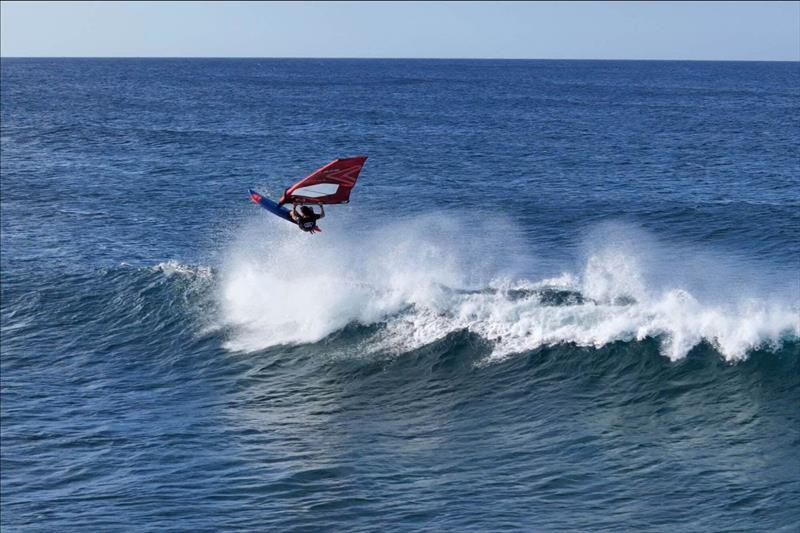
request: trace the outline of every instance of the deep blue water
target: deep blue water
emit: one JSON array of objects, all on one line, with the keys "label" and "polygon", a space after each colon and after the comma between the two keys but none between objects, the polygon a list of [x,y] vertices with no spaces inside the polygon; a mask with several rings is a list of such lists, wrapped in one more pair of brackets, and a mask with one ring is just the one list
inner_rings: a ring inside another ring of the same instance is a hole
[{"label": "deep blue water", "polygon": [[[0,526],[7,530],[616,531],[796,531],[800,514],[800,63],[570,61],[2,59],[1,140]],[[330,206],[320,234],[310,237],[248,202],[248,186],[276,196],[289,184],[335,157],[369,155],[348,206]]]}]

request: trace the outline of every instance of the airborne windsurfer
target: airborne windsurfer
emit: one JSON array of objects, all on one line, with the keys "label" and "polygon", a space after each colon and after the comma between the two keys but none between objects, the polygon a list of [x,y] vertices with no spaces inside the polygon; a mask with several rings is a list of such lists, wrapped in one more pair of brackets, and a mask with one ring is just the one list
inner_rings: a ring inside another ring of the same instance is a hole
[{"label": "airborne windsurfer", "polygon": [[[285,190],[280,199],[276,202],[250,189],[250,199],[271,213],[287,221],[297,224],[301,230],[311,233],[321,232],[316,222],[325,216],[323,205],[348,204],[351,191],[366,160],[367,156],[356,156],[347,158],[337,159],[318,169]],[[320,205],[319,213],[315,212],[311,205]],[[291,210],[283,206],[292,205]]]},{"label": "airborne windsurfer", "polygon": [[313,209],[306,205],[300,205],[298,210],[298,204],[293,204],[293,208],[290,212],[291,217],[301,230],[312,233],[314,232],[321,231],[316,224],[317,220],[324,218],[325,215],[324,208],[320,203],[320,213],[315,213]]}]

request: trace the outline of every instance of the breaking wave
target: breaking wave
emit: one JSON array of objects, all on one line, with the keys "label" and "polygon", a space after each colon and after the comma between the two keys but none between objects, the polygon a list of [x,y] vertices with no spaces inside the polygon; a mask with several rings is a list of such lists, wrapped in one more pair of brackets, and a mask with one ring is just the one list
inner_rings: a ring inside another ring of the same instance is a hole
[{"label": "breaking wave", "polygon": [[227,330],[226,348],[237,351],[254,351],[280,345],[318,342],[352,323],[377,326],[362,349],[400,353],[432,343],[456,331],[469,331],[492,343],[491,358],[500,358],[550,345],[572,343],[579,346],[600,347],[613,342],[657,338],[662,354],[675,361],[684,358],[695,346],[707,341],[728,361],[744,359],[749,351],[760,348],[777,349],[783,341],[800,338],[800,317],[797,304],[800,288],[792,281],[765,274],[752,264],[659,243],[642,230],[621,224],[603,224],[587,234],[580,260],[570,268],[556,269],[537,259],[524,237],[508,230],[514,226],[505,220],[472,227],[451,217],[424,217],[397,223],[392,227],[353,233],[347,220],[328,225],[323,234],[311,238],[286,225],[259,220],[249,222],[229,249],[217,282],[218,326]]}]

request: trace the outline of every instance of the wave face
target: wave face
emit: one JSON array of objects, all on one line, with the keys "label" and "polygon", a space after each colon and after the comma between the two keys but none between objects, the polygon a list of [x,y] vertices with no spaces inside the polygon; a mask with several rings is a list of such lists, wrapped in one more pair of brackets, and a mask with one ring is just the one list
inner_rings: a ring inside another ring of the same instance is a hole
[{"label": "wave face", "polygon": [[[633,301],[634,284],[618,261],[609,270],[625,277],[624,289],[610,289],[608,269],[596,271],[603,256],[594,256],[581,276],[472,289],[444,287],[417,257],[409,271],[398,261],[392,283],[372,287],[356,268],[348,285],[314,270],[326,256],[293,265],[282,256],[251,262],[265,251],[257,246],[233,254],[221,270],[169,261],[146,267],[123,265],[85,274],[43,279],[34,299],[12,279],[3,287],[3,449],[5,522],[13,528],[50,508],[50,522],[71,529],[76,518],[113,529],[129,525],[131,507],[153,529],[173,529],[175,521],[247,528],[375,529],[388,522],[412,530],[435,519],[437,529],[492,528],[498,516],[482,506],[494,501],[514,523],[526,523],[531,509],[553,530],[562,525],[613,530],[619,523],[644,525],[682,523],[695,530],[734,527],[742,521],[779,526],[793,522],[797,490],[798,396],[800,392],[800,345],[795,334],[766,321],[735,335],[719,324],[751,324],[753,315],[713,314],[692,349],[671,362],[675,344],[653,335],[636,339],[617,332],[672,304],[683,311],[703,308],[697,301],[668,295],[654,304]],[[285,286],[287,300],[316,297],[339,312],[308,315],[298,303],[273,312],[262,291]],[[712,496],[686,511],[682,498],[665,498],[665,492],[687,486]],[[452,511],[419,515],[420,502],[455,501]],[[534,334],[513,325],[536,318],[551,328]],[[566,502],[575,510],[566,517],[558,508]],[[780,306],[764,313],[784,320]],[[628,499],[643,503],[644,508],[619,505]],[[214,511],[197,514],[197,500]],[[727,502],[725,512],[714,514],[719,500]],[[414,498],[396,500],[406,490]]]},{"label": "wave face", "polygon": [[[800,70],[792,63],[510,61],[1,59],[0,151],[0,530],[5,531],[455,531],[793,531],[800,522],[800,175],[797,168]],[[248,186],[275,197],[292,180],[336,157],[363,153],[369,157],[349,205],[329,208],[320,233],[311,238],[248,202]]]}]

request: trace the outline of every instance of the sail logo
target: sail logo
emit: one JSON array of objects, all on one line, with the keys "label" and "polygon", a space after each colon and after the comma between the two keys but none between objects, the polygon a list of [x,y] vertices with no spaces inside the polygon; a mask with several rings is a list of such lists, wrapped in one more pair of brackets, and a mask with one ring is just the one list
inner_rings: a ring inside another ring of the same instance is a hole
[{"label": "sail logo", "polygon": [[326,172],[322,175],[326,178],[338,181],[344,185],[348,185],[350,186],[354,185],[362,165],[357,165],[342,169],[332,169]]}]

